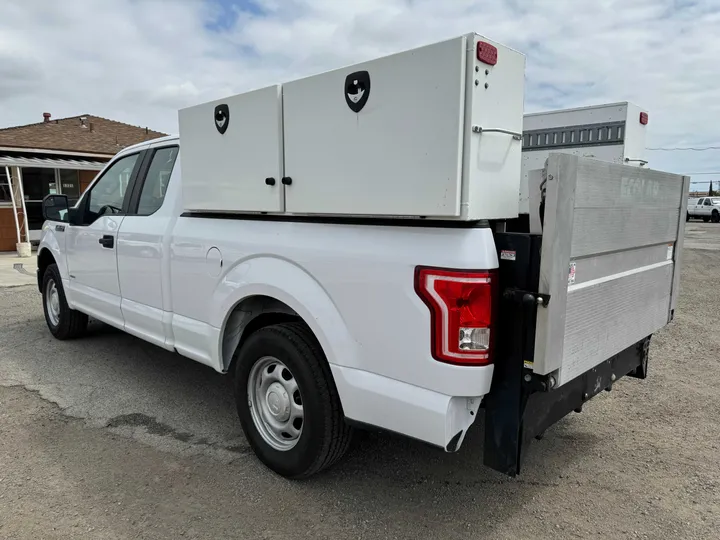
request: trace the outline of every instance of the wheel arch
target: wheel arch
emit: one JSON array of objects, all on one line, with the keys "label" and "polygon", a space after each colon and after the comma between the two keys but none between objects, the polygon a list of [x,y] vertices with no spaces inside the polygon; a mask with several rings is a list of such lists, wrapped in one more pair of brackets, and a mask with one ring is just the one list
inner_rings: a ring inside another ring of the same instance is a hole
[{"label": "wheel arch", "polygon": [[50,248],[42,247],[39,251],[37,255],[37,276],[38,288],[41,293],[42,291],[42,285],[43,277],[48,267],[52,264],[57,264],[54,256]]},{"label": "wheel arch", "polygon": [[217,318],[212,324],[220,330],[218,353],[223,372],[229,370],[237,347],[251,332],[268,325],[291,321],[300,321],[307,325],[317,340],[329,364],[357,366],[358,358],[358,344],[352,337],[340,313],[329,294],[308,271],[289,261],[275,257],[263,256],[243,261],[237,264],[226,273],[213,294],[213,305],[221,307],[213,311]]},{"label": "wheel arch", "polygon": [[224,372],[232,371],[237,351],[251,334],[262,328],[287,322],[304,322],[300,316],[290,307],[274,298],[262,295],[253,295],[245,298],[236,304],[228,316],[221,333],[221,359]]}]

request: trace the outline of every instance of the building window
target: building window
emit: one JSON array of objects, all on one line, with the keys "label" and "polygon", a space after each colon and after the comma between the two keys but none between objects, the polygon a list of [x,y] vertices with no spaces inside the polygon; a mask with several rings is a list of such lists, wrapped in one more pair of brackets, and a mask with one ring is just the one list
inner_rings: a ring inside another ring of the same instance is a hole
[{"label": "building window", "polygon": [[51,193],[58,193],[54,169],[45,168],[23,167],[21,171],[23,190],[25,201],[41,202],[45,196]]},{"label": "building window", "polygon": [[10,186],[5,167],[0,167],[0,204],[11,203],[12,199],[10,191]]},{"label": "building window", "polygon": [[58,169],[60,188],[60,193],[61,193],[67,196],[71,204],[77,201],[80,195],[80,189],[79,172],[75,170]]}]

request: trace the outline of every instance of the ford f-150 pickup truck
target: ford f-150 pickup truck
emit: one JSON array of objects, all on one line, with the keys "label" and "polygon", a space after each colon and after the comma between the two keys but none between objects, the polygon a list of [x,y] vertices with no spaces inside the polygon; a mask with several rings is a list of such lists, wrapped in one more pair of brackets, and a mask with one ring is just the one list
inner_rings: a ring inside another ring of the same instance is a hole
[{"label": "ford f-150 pickup truck", "polygon": [[[532,234],[518,212],[522,145],[524,56],[474,33],[398,55],[180,110],[180,134],[123,149],[108,163],[72,209],[62,195],[49,195],[42,204],[46,220],[38,253],[38,282],[48,328],[58,340],[81,337],[91,317],[232,376],[240,422],[253,451],[270,469],[292,478],[308,477],[342,458],[357,427],[382,428],[456,452],[478,416],[485,417],[484,463],[507,474],[517,475],[528,441],[624,376],[646,377],[650,336],[672,320],[677,294],[688,178],[637,167],[603,162],[552,149],[542,170],[529,171],[530,211],[543,230]],[[622,116],[604,137],[619,137],[638,119]]]}]

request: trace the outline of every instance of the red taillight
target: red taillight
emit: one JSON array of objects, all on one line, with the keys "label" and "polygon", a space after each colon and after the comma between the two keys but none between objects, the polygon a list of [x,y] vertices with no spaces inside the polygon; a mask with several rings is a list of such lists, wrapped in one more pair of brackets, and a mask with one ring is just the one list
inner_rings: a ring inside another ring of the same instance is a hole
[{"label": "red taillight", "polygon": [[498,51],[496,47],[488,43],[484,42],[477,42],[477,59],[482,62],[489,65],[493,66],[497,64],[498,56]]},{"label": "red taillight", "polygon": [[640,123],[643,125],[647,125],[649,121],[649,117],[648,113],[644,112],[641,112],[640,115]]},{"label": "red taillight", "polygon": [[462,365],[487,365],[492,363],[491,350],[492,341],[491,331],[493,311],[493,293],[495,282],[494,273],[485,271],[467,271],[417,267],[415,274],[415,288],[417,293],[430,309],[431,317],[432,354],[435,359],[444,362]]}]

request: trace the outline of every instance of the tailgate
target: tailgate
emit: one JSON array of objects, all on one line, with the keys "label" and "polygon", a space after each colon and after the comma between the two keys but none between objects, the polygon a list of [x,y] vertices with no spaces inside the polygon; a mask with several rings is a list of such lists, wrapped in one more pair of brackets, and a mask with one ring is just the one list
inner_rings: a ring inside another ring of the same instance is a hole
[{"label": "tailgate", "polygon": [[686,204],[689,187],[689,177],[615,164],[564,154],[550,154],[545,170],[545,195],[540,268],[539,292],[550,295],[550,304],[537,310],[534,360],[525,365],[539,375],[553,374],[559,386],[563,385],[659,330],[673,318],[679,279],[679,263],[682,252]]}]

